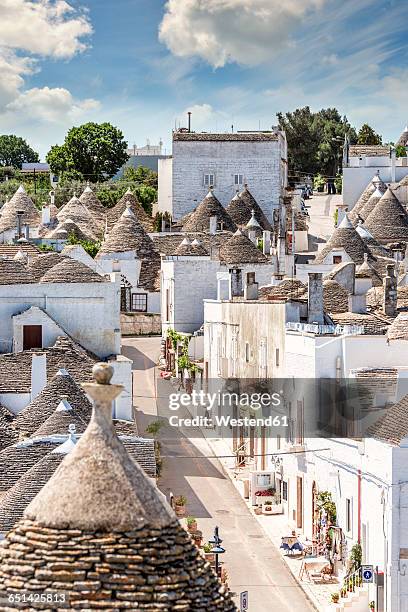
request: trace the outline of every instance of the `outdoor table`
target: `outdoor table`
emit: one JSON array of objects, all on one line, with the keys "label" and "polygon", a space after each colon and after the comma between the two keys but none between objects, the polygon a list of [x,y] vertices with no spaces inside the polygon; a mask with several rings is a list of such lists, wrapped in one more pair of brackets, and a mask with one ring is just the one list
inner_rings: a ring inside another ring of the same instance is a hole
[{"label": "outdoor table", "polygon": [[294,552],[302,552],[304,547],[302,543],[298,540],[297,536],[285,536],[283,537],[282,538],[282,542],[280,546],[283,550],[287,551],[287,554]]},{"label": "outdoor table", "polygon": [[310,572],[316,573],[320,573],[328,564],[329,566],[329,561],[325,557],[321,557],[311,560],[303,560],[299,573],[299,579],[303,580],[305,572],[310,581]]}]

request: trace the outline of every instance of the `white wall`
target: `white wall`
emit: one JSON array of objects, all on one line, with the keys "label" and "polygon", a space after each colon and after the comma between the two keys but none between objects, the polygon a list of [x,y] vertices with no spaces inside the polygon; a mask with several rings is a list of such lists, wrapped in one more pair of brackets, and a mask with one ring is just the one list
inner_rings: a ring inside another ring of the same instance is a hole
[{"label": "white wall", "polygon": [[13,327],[13,316],[36,305],[43,310],[75,340],[87,349],[102,357],[120,352],[120,282],[118,276],[115,282],[91,283],[45,283],[21,285],[0,285],[0,338],[12,341],[14,332]]},{"label": "white wall", "polygon": [[53,346],[58,337],[66,335],[65,330],[49,317],[44,311],[37,307],[33,306],[24,312],[13,317],[13,336],[14,348],[13,352],[19,352],[23,351],[23,327],[26,325],[42,325],[42,348]]},{"label": "white wall", "polygon": [[168,158],[158,159],[158,199],[156,209],[153,206],[153,216],[158,212],[163,213],[165,212],[172,213],[172,179],[173,159],[169,156]]},{"label": "white wall", "polygon": [[225,207],[235,195],[234,174],[242,174],[251,192],[269,219],[272,220],[272,210],[278,206],[282,187],[286,182],[286,165],[281,160],[286,157],[286,141],[281,137],[275,141],[173,141],[173,175],[172,179],[173,207],[173,217],[176,221],[195,208],[205,196],[209,187],[204,185],[204,174],[213,173],[215,177],[214,193]]},{"label": "white wall", "polygon": [[[161,305],[160,292],[151,292],[147,291],[143,288],[138,286],[141,267],[141,260],[136,257],[135,251],[127,251],[123,253],[116,253],[102,254],[98,259],[98,264],[105,274],[112,273],[114,266],[117,274],[124,277],[127,282],[131,285],[132,292],[137,293],[147,293],[147,312],[159,314]],[[114,264],[114,262],[119,262]]]},{"label": "white wall", "polygon": [[[347,167],[343,168],[343,202],[347,205],[349,210],[352,210],[359,197],[378,170],[381,178],[386,183],[392,182],[392,172],[391,165],[383,165],[377,161],[377,164],[372,166],[352,167]],[[397,165],[395,169],[395,177],[397,183],[408,174],[408,167],[401,166]]]}]

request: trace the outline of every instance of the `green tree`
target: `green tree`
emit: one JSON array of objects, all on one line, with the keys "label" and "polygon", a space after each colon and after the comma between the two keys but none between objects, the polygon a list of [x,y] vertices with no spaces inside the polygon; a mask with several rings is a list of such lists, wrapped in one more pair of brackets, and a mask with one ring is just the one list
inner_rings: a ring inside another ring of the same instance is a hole
[{"label": "green tree", "polygon": [[144,184],[145,185],[157,189],[158,185],[158,174],[154,171],[149,168],[142,166],[136,168],[132,166],[129,166],[124,169],[123,179],[127,181]]},{"label": "green tree", "polygon": [[357,136],[357,144],[366,145],[382,145],[382,136],[378,134],[367,124],[363,124],[360,129]]},{"label": "green tree", "polygon": [[63,145],[56,145],[51,148],[46,158],[53,172],[61,175],[65,178],[70,178],[88,179],[94,182],[104,181],[114,176],[128,159],[127,148],[127,143],[124,139],[121,131],[109,123],[99,124],[90,122],[77,127],[73,127],[68,132]]},{"label": "green tree", "polygon": [[33,150],[23,138],[13,135],[0,135],[0,166],[7,166],[21,169],[22,163],[31,162],[39,162],[39,154]]},{"label": "green tree", "polygon": [[341,163],[342,147],[346,133],[350,143],[355,143],[357,139],[356,131],[349,123],[346,117],[342,117],[336,108],[323,109],[317,112],[312,112],[309,106],[290,112],[277,114],[280,128],[285,130],[288,144],[288,155],[289,167],[291,175],[302,174],[315,175],[319,173],[325,176],[335,176]]},{"label": "green tree", "polygon": [[396,148],[396,156],[399,157],[407,157],[407,148],[402,145],[397,145]]}]

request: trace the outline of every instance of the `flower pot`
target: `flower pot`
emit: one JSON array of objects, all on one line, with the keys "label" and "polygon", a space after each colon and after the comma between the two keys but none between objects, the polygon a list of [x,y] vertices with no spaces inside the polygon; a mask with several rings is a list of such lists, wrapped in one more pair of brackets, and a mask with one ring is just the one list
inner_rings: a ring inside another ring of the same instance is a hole
[{"label": "flower pot", "polygon": [[204,553],[205,557],[206,560],[210,563],[214,563],[215,561],[215,554],[211,552],[209,553]]},{"label": "flower pot", "polygon": [[175,504],[175,510],[176,516],[181,517],[185,516],[186,512],[186,507],[185,505],[181,505]]},{"label": "flower pot", "polygon": [[197,530],[198,526],[196,521],[187,525],[187,528],[190,533],[195,533]]}]

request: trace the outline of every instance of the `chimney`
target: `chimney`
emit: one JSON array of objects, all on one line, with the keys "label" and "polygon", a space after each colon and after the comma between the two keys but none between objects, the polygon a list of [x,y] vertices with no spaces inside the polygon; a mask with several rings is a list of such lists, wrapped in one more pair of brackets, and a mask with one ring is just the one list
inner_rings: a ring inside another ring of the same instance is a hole
[{"label": "chimney", "polygon": [[230,279],[229,277],[230,284],[230,299],[233,299],[235,297],[243,297],[242,276],[242,270],[238,269],[230,269]]},{"label": "chimney", "polygon": [[51,213],[50,206],[49,206],[45,203],[44,202],[41,210],[41,214],[42,218],[41,221],[42,225],[46,225],[50,224],[51,220]]},{"label": "chimney", "polygon": [[391,159],[391,182],[394,183],[395,183],[396,179],[396,151],[395,147],[391,147],[391,155],[390,153]]},{"label": "chimney", "polygon": [[31,383],[31,402],[35,399],[47,384],[46,357],[46,353],[34,353],[32,356]]},{"label": "chimney", "polygon": [[270,256],[271,246],[271,232],[267,230],[263,230],[263,254],[267,256]]},{"label": "chimney", "polygon": [[191,130],[191,115],[192,115],[191,111],[188,111],[188,131],[190,134]]},{"label": "chimney", "polygon": [[386,268],[387,272],[386,276],[383,280],[383,287],[384,291],[383,302],[383,311],[385,315],[391,316],[395,316],[397,309],[397,280],[395,274],[395,268],[393,264],[388,264]]},{"label": "chimney", "polygon": [[220,301],[224,300],[228,300],[230,296],[230,284],[229,275],[224,272],[219,272],[221,273],[217,273],[217,300]]},{"label": "chimney", "polygon": [[258,300],[258,284],[255,277],[255,272],[249,272],[245,274],[244,297],[245,300]]},{"label": "chimney", "polygon": [[215,234],[217,230],[217,216],[215,215],[216,216],[211,216],[209,222],[209,233],[211,234]]},{"label": "chimney", "polygon": [[308,323],[313,323],[324,324],[323,296],[323,290],[322,273],[308,273]]},{"label": "chimney", "polygon": [[24,214],[24,211],[20,210],[18,210],[16,211],[17,219],[17,229],[16,227],[17,235],[17,241],[20,237],[21,239],[22,225],[22,218]]},{"label": "chimney", "polygon": [[252,242],[256,245],[257,243],[256,230],[252,229],[249,229],[248,233],[248,237],[251,241]]}]

